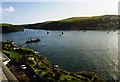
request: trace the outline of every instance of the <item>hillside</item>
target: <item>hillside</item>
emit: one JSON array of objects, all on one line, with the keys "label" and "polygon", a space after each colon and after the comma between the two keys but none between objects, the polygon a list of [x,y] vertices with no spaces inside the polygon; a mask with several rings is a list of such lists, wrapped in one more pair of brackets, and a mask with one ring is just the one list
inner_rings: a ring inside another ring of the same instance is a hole
[{"label": "hillside", "polygon": [[36,29],[51,30],[115,30],[119,28],[118,26],[120,26],[119,23],[119,16],[117,15],[104,15],[102,16],[83,17],[73,17],[61,20],[55,21],[50,21],[39,23],[32,24],[20,25],[4,24],[6,23],[2,24],[0,24],[0,30],[1,28],[3,33],[9,32],[13,32],[22,31],[25,29],[23,28],[30,29]]},{"label": "hillside", "polygon": [[119,20],[117,15],[103,15],[105,16],[101,16],[85,17],[74,17],[61,20],[56,21],[52,21],[40,23],[33,24],[23,25],[25,28],[30,29],[37,29],[52,30],[113,30],[118,29],[118,24],[119,26],[118,20]]},{"label": "hillside", "polygon": [[2,33],[15,32],[20,31],[24,31],[24,27],[20,25],[5,24],[4,22],[4,24],[0,24],[0,30]]}]

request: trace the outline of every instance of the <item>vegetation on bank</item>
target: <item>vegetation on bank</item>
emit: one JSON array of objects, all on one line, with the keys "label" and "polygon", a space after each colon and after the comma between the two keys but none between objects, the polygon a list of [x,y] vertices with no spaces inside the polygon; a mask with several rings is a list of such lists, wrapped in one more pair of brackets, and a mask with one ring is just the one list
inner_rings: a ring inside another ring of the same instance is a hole
[{"label": "vegetation on bank", "polygon": [[14,44],[13,42],[9,41],[7,42],[2,42],[3,52],[5,54],[12,60],[14,60],[22,64],[29,65],[39,77],[40,79],[40,81],[49,82],[54,82],[67,81],[71,81],[75,82],[73,81],[86,82],[105,82],[105,80],[94,73],[92,72],[69,72],[65,71],[58,67],[54,67],[54,65],[53,65],[45,58],[39,54],[35,53],[33,50],[26,48],[22,48],[15,45]]},{"label": "vegetation on bank", "polygon": [[0,31],[3,33],[13,32],[24,31],[24,27],[21,25],[17,25],[7,24],[3,23],[5,24],[0,24]]}]

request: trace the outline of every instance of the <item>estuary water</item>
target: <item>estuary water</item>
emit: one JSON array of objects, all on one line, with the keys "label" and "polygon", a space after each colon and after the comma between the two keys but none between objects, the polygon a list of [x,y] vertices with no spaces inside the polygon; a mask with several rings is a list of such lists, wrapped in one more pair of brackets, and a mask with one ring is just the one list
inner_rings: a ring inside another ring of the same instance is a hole
[{"label": "estuary water", "polygon": [[[118,66],[118,36],[117,31],[105,32],[107,31],[85,31],[87,32],[82,31],[53,31],[39,30],[25,29],[25,31],[23,32],[5,33],[1,35],[0,36],[2,36],[2,40],[4,41],[9,40],[14,40],[17,45],[33,49],[33,50],[38,51],[41,55],[45,57],[53,64],[58,64],[60,68],[64,69],[63,70],[75,72],[84,71],[89,71],[97,73],[99,75],[107,80],[111,80],[112,81],[113,79],[116,80],[119,78],[119,73],[120,69]],[[27,44],[25,44],[25,41],[28,40],[28,37],[32,37],[34,38],[36,37],[41,39],[41,41],[37,43]],[[48,34],[46,33],[49,32]],[[61,33],[63,32],[63,34]]]}]

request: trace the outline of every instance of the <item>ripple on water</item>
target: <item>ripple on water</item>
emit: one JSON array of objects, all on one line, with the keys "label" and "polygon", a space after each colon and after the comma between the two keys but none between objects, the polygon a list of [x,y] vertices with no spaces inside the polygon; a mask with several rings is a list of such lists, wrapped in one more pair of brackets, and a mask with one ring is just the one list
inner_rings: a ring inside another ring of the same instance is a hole
[{"label": "ripple on water", "polygon": [[[24,31],[26,32],[20,32],[4,34],[1,36],[3,36],[3,40],[13,40],[19,45],[23,45],[26,47],[32,48],[33,50],[37,51],[48,59],[54,64],[55,63],[59,64],[60,67],[66,70],[71,71],[80,71],[82,70],[87,71],[89,70],[94,72],[102,76],[108,80],[114,78],[115,80],[117,76],[115,73],[120,70],[120,66],[117,70],[118,58],[118,46],[117,42],[118,40],[118,35],[113,32],[110,32],[109,34],[103,31],[89,31],[85,32],[79,31],[66,31],[62,36],[58,36],[60,35],[62,31],[49,31],[50,34],[47,34],[47,31],[43,30],[30,30],[28,29]],[[41,42],[39,44],[35,44],[27,45],[27,46],[22,42],[25,42],[28,37],[36,37],[36,36],[41,38]]]}]

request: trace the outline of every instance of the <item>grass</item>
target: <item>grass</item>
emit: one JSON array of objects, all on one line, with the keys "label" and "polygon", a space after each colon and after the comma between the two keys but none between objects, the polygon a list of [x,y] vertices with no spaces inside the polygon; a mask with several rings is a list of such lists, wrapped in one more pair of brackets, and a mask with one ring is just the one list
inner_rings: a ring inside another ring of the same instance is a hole
[{"label": "grass", "polygon": [[9,54],[10,58],[15,59],[21,59],[22,58],[22,54],[18,52],[14,51],[9,51],[3,50],[3,53],[8,54]]},{"label": "grass", "polygon": [[62,20],[58,21],[61,22],[73,22],[82,21],[93,20],[97,20],[101,18],[100,16],[95,16],[93,17],[74,17]]},{"label": "grass", "polygon": [[21,59],[22,58],[22,54],[18,52],[14,51],[9,51],[10,55],[10,57],[18,59]]},{"label": "grass", "polygon": [[12,24],[2,23],[4,24],[0,24],[0,26],[10,26]]},{"label": "grass", "polygon": [[[60,78],[60,80],[65,80],[65,79],[69,80],[73,80],[71,79],[75,77],[68,75],[62,75]],[[77,79],[77,78],[76,77],[76,79]]]},{"label": "grass", "polygon": [[17,50],[3,50],[3,53],[8,54],[9,54],[10,58],[17,59],[21,59],[23,56],[28,55],[34,54],[34,52],[24,48]]}]

